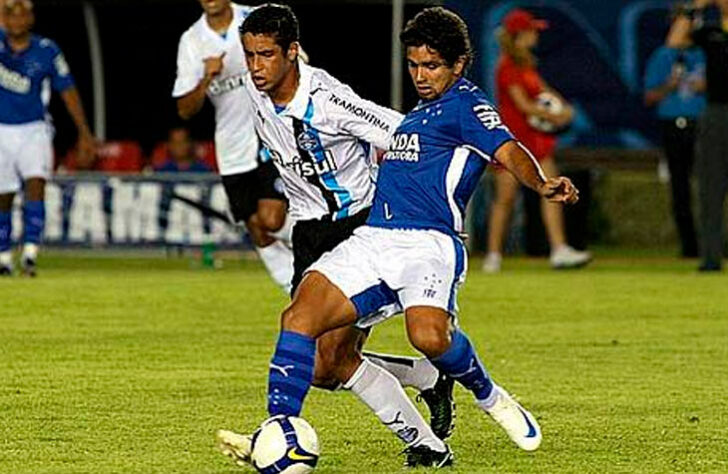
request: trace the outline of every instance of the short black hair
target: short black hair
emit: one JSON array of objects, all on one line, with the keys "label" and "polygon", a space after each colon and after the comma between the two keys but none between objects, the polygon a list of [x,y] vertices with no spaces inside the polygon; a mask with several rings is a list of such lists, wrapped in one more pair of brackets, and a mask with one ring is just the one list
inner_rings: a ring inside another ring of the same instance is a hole
[{"label": "short black hair", "polygon": [[286,52],[292,43],[299,41],[299,25],[297,17],[289,6],[272,3],[267,3],[254,9],[239,28],[240,36],[248,32],[254,35],[263,34],[273,36],[277,44]]},{"label": "short black hair", "polygon": [[408,22],[400,35],[400,40],[405,47],[413,46],[417,47],[425,45],[437,51],[443,58],[449,66],[453,66],[456,61],[463,55],[466,59],[466,66],[470,63],[472,56],[472,51],[468,28],[464,20],[455,13],[442,7],[432,7],[424,9]]}]

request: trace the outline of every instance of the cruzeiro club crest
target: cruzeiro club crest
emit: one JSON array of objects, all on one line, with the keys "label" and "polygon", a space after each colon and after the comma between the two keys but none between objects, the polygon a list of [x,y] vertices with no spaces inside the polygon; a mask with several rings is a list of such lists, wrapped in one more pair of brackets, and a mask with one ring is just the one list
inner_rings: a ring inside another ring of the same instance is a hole
[{"label": "cruzeiro club crest", "polygon": [[313,151],[316,147],[318,143],[316,136],[312,133],[308,131],[303,131],[298,135],[297,139],[297,143],[299,148],[305,151]]}]

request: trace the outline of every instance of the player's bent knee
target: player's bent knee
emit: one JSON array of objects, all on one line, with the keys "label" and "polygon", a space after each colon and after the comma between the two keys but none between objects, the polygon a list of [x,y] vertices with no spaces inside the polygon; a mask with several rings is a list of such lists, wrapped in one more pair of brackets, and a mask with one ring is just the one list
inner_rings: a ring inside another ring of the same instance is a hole
[{"label": "player's bent knee", "polygon": [[285,212],[280,211],[276,209],[267,209],[258,212],[258,218],[261,225],[267,232],[275,232],[281,229],[285,221]]},{"label": "player's bent knee", "polygon": [[246,222],[246,226],[254,245],[257,247],[265,247],[272,244],[275,240],[271,237],[265,231],[262,227],[259,217],[256,215],[254,215]]},{"label": "player's bent knee", "polygon": [[305,304],[297,304],[294,302],[285,309],[281,316],[281,329],[306,335],[313,338],[317,338],[320,334],[319,326],[316,321],[316,317],[315,312],[308,310]]},{"label": "player's bent knee", "polygon": [[409,332],[409,337],[410,341],[415,348],[429,358],[433,358],[438,357],[445,353],[449,348],[451,343],[451,337],[449,331],[434,327],[428,327],[426,328],[419,328]]}]

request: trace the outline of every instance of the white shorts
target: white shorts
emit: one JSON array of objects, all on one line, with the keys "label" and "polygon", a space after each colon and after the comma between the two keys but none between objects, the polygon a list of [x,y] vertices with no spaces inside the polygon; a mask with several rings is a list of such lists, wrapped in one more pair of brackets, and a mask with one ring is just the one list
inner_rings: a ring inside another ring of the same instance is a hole
[{"label": "white shorts", "polygon": [[20,190],[22,182],[30,178],[42,178],[46,179],[50,178],[53,157],[52,144],[52,133],[50,125],[42,121],[31,122],[31,123],[15,125],[0,124],[0,194],[13,193]]},{"label": "white shorts", "polygon": [[423,306],[441,308],[455,317],[457,313],[457,291],[464,281],[467,269],[467,257],[464,244],[460,239],[434,230],[399,230],[362,226],[355,230],[351,237],[323,256],[307,270],[321,272],[353,302],[357,310],[357,327],[368,327],[410,307]]}]

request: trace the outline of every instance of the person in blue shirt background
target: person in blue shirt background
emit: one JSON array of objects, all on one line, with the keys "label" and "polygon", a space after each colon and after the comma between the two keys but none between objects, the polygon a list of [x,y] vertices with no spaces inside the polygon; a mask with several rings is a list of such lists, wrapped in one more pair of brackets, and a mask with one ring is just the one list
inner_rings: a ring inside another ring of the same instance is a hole
[{"label": "person in blue shirt background", "polygon": [[6,0],[2,7],[4,26],[0,31],[0,275],[12,275],[11,214],[14,196],[22,187],[24,191],[23,218],[23,251],[21,262],[24,274],[35,277],[37,256],[45,221],[44,194],[46,180],[50,177],[53,157],[52,140],[52,128],[46,121],[48,86],[59,93],[78,130],[79,135],[78,156],[88,158],[95,153],[95,140],[88,126],[79,95],[62,52],[53,41],[30,33],[34,22],[33,3],[29,0]]},{"label": "person in blue shirt background", "polygon": [[684,48],[677,48],[662,46],[653,52],[647,64],[644,83],[645,87],[644,99],[647,106],[656,107],[656,113],[661,125],[663,147],[670,173],[673,214],[681,243],[681,256],[686,257],[697,257],[698,250],[691,202],[690,177],[693,168],[697,121],[706,104],[705,56],[701,49],[687,43]]}]

